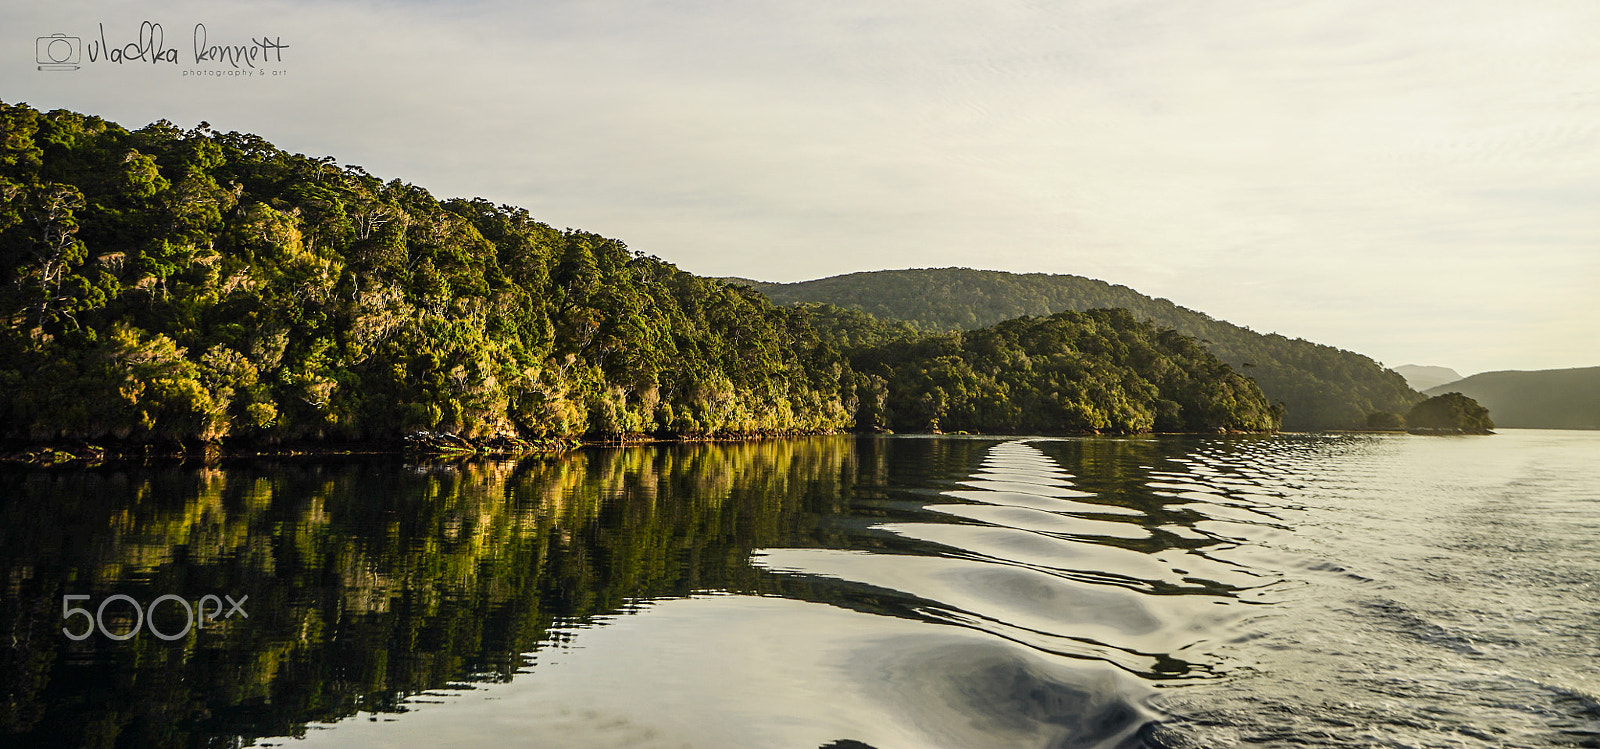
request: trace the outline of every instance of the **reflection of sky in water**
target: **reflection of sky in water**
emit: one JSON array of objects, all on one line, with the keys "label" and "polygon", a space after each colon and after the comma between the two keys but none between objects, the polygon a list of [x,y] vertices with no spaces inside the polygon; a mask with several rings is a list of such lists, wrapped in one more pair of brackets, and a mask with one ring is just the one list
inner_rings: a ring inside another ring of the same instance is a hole
[{"label": "reflection of sky in water", "polygon": [[492,745],[529,741],[541,746],[813,747],[848,738],[879,747],[1045,745],[1068,738],[1091,745],[1120,743],[1149,716],[1135,705],[1147,690],[1109,667],[1052,658],[1026,647],[956,627],[933,627],[904,619],[866,615],[824,605],[774,598],[712,596],[659,602],[579,634],[570,650],[542,651],[532,673],[505,684],[446,698],[446,704],[426,705],[394,722],[340,724],[335,731],[311,731],[304,746],[336,745],[354,747]]}]

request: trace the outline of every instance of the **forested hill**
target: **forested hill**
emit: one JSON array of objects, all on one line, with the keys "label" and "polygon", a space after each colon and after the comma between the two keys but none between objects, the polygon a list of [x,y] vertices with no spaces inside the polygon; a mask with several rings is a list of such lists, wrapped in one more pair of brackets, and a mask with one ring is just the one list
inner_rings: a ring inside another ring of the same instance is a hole
[{"label": "forested hill", "polygon": [[1469,396],[1490,410],[1497,425],[1506,428],[1600,429],[1600,367],[1528,371],[1501,371],[1481,373],[1429,389],[1427,395],[1458,392]]},{"label": "forested hill", "polygon": [[1200,339],[1208,349],[1241,373],[1255,379],[1271,401],[1285,404],[1284,428],[1307,429],[1360,427],[1372,411],[1404,413],[1423,397],[1408,387],[1404,379],[1366,356],[1300,339],[1258,333],[1122,286],[1073,275],[1022,274],[955,268],[864,272],[789,284],[755,282],[750,284],[778,303],[818,302],[859,309],[881,318],[907,321],[927,330],[974,329],[1015,317],[1104,308],[1125,308],[1138,318]]},{"label": "forested hill", "polygon": [[[521,209],[477,200],[438,200],[416,185],[376,178],[357,167],[282,151],[254,135],[158,122],[133,132],[93,116],[0,104],[0,439],[29,440],[230,441],[247,445],[310,439],[391,440],[418,430],[476,437],[560,438],[632,435],[709,436],[874,428],[885,413],[913,429],[969,424],[1052,432],[1273,428],[1277,423],[1259,390],[1203,351],[1125,316],[1058,318],[1036,332],[1020,328],[921,342],[918,332],[842,311],[779,307],[749,288],[697,276],[595,233],[551,228]],[[857,371],[850,358],[867,353],[871,371]],[[1023,421],[1005,415],[1019,408],[1033,414]]]},{"label": "forested hill", "polygon": [[1281,411],[1267,402],[1259,387],[1204,350],[1194,339],[1135,320],[1125,309],[1101,309],[1013,319],[974,331],[919,336],[903,323],[883,323],[865,313],[831,306],[804,305],[824,342],[846,352],[857,375],[858,422],[862,428],[919,431],[963,431],[987,433],[1172,432],[1269,431],[1279,427]]},{"label": "forested hill", "polygon": [[758,293],[692,275],[595,233],[553,230],[521,209],[477,200],[437,200],[416,185],[379,179],[354,166],[283,152],[255,135],[180,129],[165,121],[131,132],[93,116],[0,105],[0,377],[1,435],[16,438],[243,439],[385,439],[422,429],[466,436],[560,437],[658,432],[692,435],[845,429],[854,421],[841,399],[839,358],[795,343],[809,338],[803,314],[775,307]]}]

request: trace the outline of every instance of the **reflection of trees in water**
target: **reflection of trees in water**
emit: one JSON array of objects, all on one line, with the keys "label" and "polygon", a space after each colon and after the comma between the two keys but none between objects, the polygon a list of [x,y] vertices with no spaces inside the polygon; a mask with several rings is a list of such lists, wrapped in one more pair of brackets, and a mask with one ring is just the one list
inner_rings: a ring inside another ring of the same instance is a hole
[{"label": "reflection of trees in water", "polygon": [[[846,437],[764,442],[586,450],[558,459],[405,466],[391,462],[253,464],[238,468],[41,471],[0,475],[0,561],[7,589],[0,622],[13,644],[0,657],[8,697],[0,706],[0,730],[29,742],[63,746],[200,745],[303,731],[306,722],[333,720],[363,710],[395,709],[405,696],[465,679],[508,680],[556,622],[621,610],[630,599],[683,595],[699,590],[759,591],[774,584],[747,564],[753,547],[818,543],[817,514],[837,511],[856,470],[854,443]],[[248,595],[249,620],[234,620],[169,643],[144,634],[122,643],[96,636],[77,644],[61,635],[61,599],[68,594],[92,594],[92,604],[122,592],[145,604],[168,592],[193,600],[206,593]]]}]

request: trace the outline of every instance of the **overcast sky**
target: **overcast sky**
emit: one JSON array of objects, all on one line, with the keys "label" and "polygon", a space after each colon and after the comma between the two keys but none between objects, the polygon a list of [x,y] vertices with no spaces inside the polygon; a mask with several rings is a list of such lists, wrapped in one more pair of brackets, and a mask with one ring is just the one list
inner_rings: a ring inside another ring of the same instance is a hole
[{"label": "overcast sky", "polygon": [[[1600,365],[1600,2],[1435,2],[951,2],[947,0],[820,2],[476,2],[449,6],[406,2],[74,3],[0,5],[0,100],[97,114],[134,129],[156,119],[257,133],[288,151],[327,156],[423,186],[439,197],[477,196],[525,207],[547,223],[610,235],[695,273],[793,281],[873,269],[951,266],[1082,275],[1117,282],[1239,324],[1357,350],[1388,364],[1442,364],[1462,372]],[[193,59],[197,22],[211,45],[245,45],[264,37],[288,46],[250,77],[210,75],[232,69],[226,61]],[[137,43],[143,20],[156,21],[178,62],[106,61],[103,48]],[[58,32],[82,40],[78,70],[39,70],[40,38]]]}]

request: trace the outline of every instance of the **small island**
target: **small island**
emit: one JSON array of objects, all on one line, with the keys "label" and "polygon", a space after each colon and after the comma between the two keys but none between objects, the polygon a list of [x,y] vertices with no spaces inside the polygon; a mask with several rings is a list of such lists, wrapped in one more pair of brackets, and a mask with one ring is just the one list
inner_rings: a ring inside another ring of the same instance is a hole
[{"label": "small island", "polygon": [[1468,434],[1483,435],[1492,434],[1495,425],[1489,416],[1489,411],[1473,399],[1458,392],[1450,392],[1430,398],[1419,403],[1411,409],[1405,420],[1407,428],[1414,434]]}]

